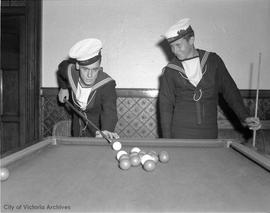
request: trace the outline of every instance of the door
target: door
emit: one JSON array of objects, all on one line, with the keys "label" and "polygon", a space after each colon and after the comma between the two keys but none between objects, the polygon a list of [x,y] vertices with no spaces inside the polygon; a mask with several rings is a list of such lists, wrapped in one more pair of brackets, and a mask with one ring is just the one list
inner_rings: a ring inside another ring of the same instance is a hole
[{"label": "door", "polygon": [[9,154],[39,141],[40,139],[40,134],[39,130],[40,122],[39,114],[40,110],[40,76],[41,54],[41,20],[42,0],[26,1],[8,1],[1,1],[1,34],[0,88],[0,120],[1,158]]},{"label": "door", "polygon": [[25,135],[27,125],[25,117],[26,116],[25,109],[26,88],[25,75],[25,57],[26,53],[25,42],[25,19],[24,15],[3,15],[1,18],[1,60],[0,83],[0,105],[1,114],[0,118],[1,146],[1,154],[15,151],[25,145],[26,138]]}]

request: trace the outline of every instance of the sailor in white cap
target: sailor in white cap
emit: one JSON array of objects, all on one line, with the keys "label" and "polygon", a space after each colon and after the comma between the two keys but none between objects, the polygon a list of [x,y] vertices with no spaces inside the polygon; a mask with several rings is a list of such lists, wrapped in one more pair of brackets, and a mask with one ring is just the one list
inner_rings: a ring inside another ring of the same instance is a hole
[{"label": "sailor in white cap", "polygon": [[221,58],[216,53],[194,48],[195,39],[194,32],[190,23],[190,19],[186,18],[179,21],[167,30],[164,36],[170,46],[172,53],[176,56],[163,68],[163,72],[160,78],[159,106],[161,123],[162,137],[167,138],[217,138],[217,107],[219,94],[222,94],[225,100],[234,111],[242,123],[252,129],[259,129],[261,125],[259,118],[250,117],[248,111],[244,105],[241,95],[234,81],[230,75]]},{"label": "sailor in white cap", "polygon": [[[58,74],[58,81],[60,89],[58,96],[60,102],[64,103],[65,99],[69,100],[69,95],[70,93],[73,105],[82,111],[86,117],[94,123],[108,138],[113,139],[119,138],[118,134],[114,132],[117,121],[116,98],[115,82],[109,75],[105,73],[100,65],[101,63],[101,54],[102,44],[100,40],[93,38],[85,39],[78,42],[70,49],[69,54],[70,60],[65,60],[59,65]],[[83,119],[79,117],[76,113],[74,113],[72,123],[72,136],[80,136],[101,137],[100,132],[96,131],[92,126],[84,123]]]}]

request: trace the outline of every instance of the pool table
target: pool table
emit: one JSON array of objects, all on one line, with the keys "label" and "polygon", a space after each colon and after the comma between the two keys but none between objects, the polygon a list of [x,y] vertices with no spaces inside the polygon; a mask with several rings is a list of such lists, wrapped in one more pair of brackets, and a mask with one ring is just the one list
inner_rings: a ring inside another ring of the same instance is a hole
[{"label": "pool table", "polygon": [[252,149],[246,147],[237,142],[230,140],[201,140],[155,139],[118,139],[123,144],[123,149],[127,151],[136,146],[146,151],[154,151],[159,152],[163,150],[169,152],[170,160],[166,163],[158,163],[154,171],[148,172],[141,167],[132,167],[128,170],[120,170],[116,156],[117,152],[112,149],[111,145],[103,139],[89,138],[55,137],[49,137],[21,151],[1,159],[1,167],[8,168],[10,174],[9,178],[1,183],[1,211],[6,212],[22,211],[37,212],[150,212],[172,212],[201,211],[205,212],[230,211],[252,212],[257,211],[270,211],[270,163],[269,158],[262,156]]}]

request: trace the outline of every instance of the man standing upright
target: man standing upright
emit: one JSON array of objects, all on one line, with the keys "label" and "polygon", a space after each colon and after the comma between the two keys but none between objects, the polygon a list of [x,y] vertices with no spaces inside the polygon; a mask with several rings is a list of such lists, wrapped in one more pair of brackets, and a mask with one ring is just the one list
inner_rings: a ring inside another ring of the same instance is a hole
[{"label": "man standing upright", "polygon": [[261,125],[259,118],[249,117],[247,110],[244,105],[241,95],[234,81],[230,75],[222,59],[216,53],[194,48],[195,39],[194,32],[190,24],[190,20],[187,18],[181,20],[171,27],[165,34],[165,36],[175,57],[173,58],[163,70],[160,83],[159,101],[162,135],[165,138],[217,138],[217,115],[218,95],[222,94],[224,98],[236,114],[243,124],[248,126],[252,129],[259,129]]}]

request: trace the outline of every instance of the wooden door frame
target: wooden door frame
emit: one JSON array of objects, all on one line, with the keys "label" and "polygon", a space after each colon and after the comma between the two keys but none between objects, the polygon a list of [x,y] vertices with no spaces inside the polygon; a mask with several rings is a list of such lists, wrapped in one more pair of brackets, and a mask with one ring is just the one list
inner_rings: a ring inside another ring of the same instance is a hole
[{"label": "wooden door frame", "polygon": [[25,39],[21,42],[25,47],[24,59],[22,59],[23,63],[20,65],[22,70],[24,81],[23,82],[24,91],[20,91],[20,94],[25,94],[25,100],[21,102],[20,108],[23,110],[25,122],[24,131],[21,133],[20,138],[24,138],[22,141],[23,143],[19,149],[32,144],[40,140],[40,96],[41,74],[41,32],[42,0],[26,0],[24,6],[16,7],[1,7],[1,11],[2,15],[24,15],[25,29]]},{"label": "wooden door frame", "polygon": [[29,111],[27,120],[30,121],[30,131],[27,139],[33,143],[37,142],[40,138],[40,97],[41,75],[41,52],[42,48],[41,35],[42,30],[41,26],[42,22],[42,0],[27,0],[26,3],[26,18],[27,26],[29,29],[25,32],[29,33],[25,36],[27,37],[26,44],[28,50],[27,61],[27,67],[29,74],[28,73],[29,79],[28,88],[30,88],[30,93],[28,97],[30,100],[26,103],[28,104],[27,108]]}]

